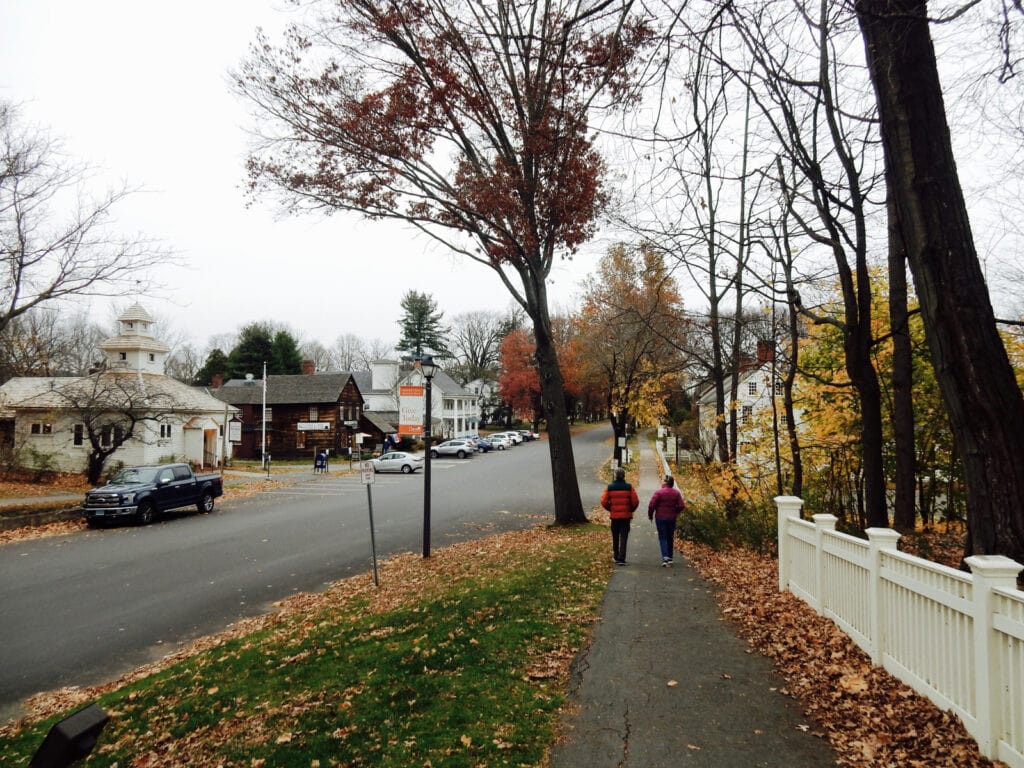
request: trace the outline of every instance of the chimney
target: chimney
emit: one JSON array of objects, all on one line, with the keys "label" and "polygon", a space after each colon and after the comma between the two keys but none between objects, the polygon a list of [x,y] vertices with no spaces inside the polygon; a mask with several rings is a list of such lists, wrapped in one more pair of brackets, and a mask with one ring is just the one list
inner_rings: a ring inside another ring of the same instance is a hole
[{"label": "chimney", "polygon": [[313,360],[304,360],[302,363],[302,375],[311,375],[315,373],[315,366]]},{"label": "chimney", "polygon": [[214,373],[211,378],[211,387],[215,389],[219,389],[223,384],[223,373]]},{"label": "chimney", "polygon": [[770,340],[759,340],[757,343],[757,362],[759,366],[768,363],[773,362],[775,358],[775,351],[773,342]]}]

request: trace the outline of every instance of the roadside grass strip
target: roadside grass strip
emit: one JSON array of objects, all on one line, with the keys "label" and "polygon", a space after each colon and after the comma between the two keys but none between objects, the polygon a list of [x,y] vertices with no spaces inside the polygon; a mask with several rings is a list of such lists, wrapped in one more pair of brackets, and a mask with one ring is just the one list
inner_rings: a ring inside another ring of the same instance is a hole
[{"label": "roadside grass strip", "polygon": [[[339,582],[323,594],[293,597],[254,630],[235,634],[144,676],[96,689],[99,704],[112,716],[86,766],[218,766],[326,768],[330,766],[435,767],[540,765],[555,737],[558,712],[564,702],[571,661],[586,641],[609,578],[604,527],[589,525],[514,532],[436,550],[428,561],[409,553],[382,563],[380,589],[365,575]],[[24,721],[0,730],[1,765],[26,765],[47,731],[67,710],[35,722]]]}]

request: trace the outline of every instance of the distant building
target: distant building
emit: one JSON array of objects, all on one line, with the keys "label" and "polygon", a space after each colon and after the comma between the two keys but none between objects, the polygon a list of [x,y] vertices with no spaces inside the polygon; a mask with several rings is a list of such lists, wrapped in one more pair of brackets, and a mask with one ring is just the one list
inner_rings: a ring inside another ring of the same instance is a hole
[{"label": "distant building", "polygon": [[[477,434],[481,418],[481,395],[463,387],[438,367],[431,381],[432,436],[446,439]],[[366,415],[376,420],[391,424],[397,433],[398,425],[400,387],[406,385],[421,385],[425,383],[420,370],[410,365],[403,365],[397,361],[381,360],[372,363],[370,372],[353,372],[363,394]]]},{"label": "distant building", "polygon": [[136,303],[118,318],[119,334],[99,344],[106,357],[97,370],[84,377],[16,377],[0,386],[0,450],[17,466],[73,472],[84,471],[90,449],[90,426],[102,445],[110,446],[130,428],[133,435],[107,459],[128,465],[147,464],[170,460],[189,461],[200,467],[218,467],[231,450],[225,439],[226,423],[235,412],[203,389],[192,387],[164,375],[168,347],[153,335],[154,321],[143,307]]},{"label": "distant building", "polygon": [[[780,431],[786,431],[784,408],[782,402],[783,388],[782,377],[784,372],[776,369],[774,347],[770,341],[759,341],[757,351],[757,359],[746,359],[741,365],[737,380],[736,401],[726,403],[726,408],[734,410],[737,416],[737,453],[740,460],[765,435],[765,425],[770,422],[773,400],[777,409]],[[695,400],[698,416],[700,447],[705,458],[717,459],[715,393],[713,385],[705,384],[698,392]],[[727,399],[732,387],[732,376],[727,376],[724,384]]]},{"label": "distant building", "polygon": [[[240,439],[234,451],[238,458],[261,458],[263,454],[262,440],[266,439],[266,452],[272,459],[313,458],[320,450],[327,450],[330,456],[348,456],[358,444],[369,450],[383,438],[363,420],[363,396],[353,374],[345,372],[316,373],[312,363],[308,361],[303,366],[304,373],[293,375],[267,375],[265,385],[262,379],[232,379],[210,390],[211,395],[239,410]],[[265,414],[261,412],[265,401]]]}]

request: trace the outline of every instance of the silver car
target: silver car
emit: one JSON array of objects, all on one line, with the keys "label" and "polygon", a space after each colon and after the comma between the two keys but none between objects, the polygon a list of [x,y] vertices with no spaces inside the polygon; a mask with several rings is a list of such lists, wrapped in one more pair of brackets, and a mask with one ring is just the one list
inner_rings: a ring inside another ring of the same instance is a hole
[{"label": "silver car", "polygon": [[476,451],[476,446],[472,441],[465,439],[453,439],[441,443],[431,448],[431,457],[436,458],[440,456],[456,456],[461,459],[473,455]]},{"label": "silver car", "polygon": [[403,452],[392,451],[372,460],[373,467],[375,472],[399,472],[407,474],[413,473],[424,465],[424,459],[420,456]]}]

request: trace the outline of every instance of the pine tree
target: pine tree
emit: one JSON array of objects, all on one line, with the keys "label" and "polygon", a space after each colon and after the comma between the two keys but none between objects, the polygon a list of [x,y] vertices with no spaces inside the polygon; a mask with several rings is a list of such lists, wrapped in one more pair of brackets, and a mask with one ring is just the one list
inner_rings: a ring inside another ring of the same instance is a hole
[{"label": "pine tree", "polygon": [[402,334],[395,349],[417,357],[427,354],[440,358],[452,357],[445,340],[450,333],[450,329],[442,324],[443,313],[437,309],[436,301],[428,294],[410,290],[402,297],[401,304],[404,313],[399,321]]}]

